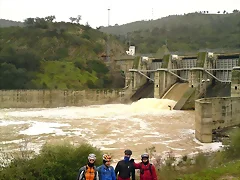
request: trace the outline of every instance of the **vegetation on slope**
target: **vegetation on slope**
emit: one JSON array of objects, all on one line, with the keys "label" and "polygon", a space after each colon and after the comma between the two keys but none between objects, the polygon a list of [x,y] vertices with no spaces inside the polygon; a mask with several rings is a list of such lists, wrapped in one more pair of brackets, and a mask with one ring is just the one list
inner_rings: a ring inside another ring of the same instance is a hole
[{"label": "vegetation on slope", "polygon": [[[29,18],[25,20],[25,27],[12,27],[0,28],[0,89],[71,89],[96,88],[103,88],[111,86],[112,77],[111,76],[110,71],[106,66],[102,57],[105,54],[107,35],[103,33],[93,29],[88,25],[84,26],[76,23],[54,22],[52,16],[44,18]],[[112,37],[110,37],[111,53],[111,57],[113,58],[122,54],[123,50],[121,43]]]},{"label": "vegetation on slope", "polygon": [[[29,156],[31,152],[27,151],[21,151],[22,155],[17,156],[15,155],[10,164],[4,168],[5,164],[1,164],[5,161],[1,161],[0,168],[0,180],[29,180],[42,179],[61,180],[66,179],[64,180],[76,179],[80,168],[81,167],[87,164],[88,159],[87,158],[90,153],[96,154],[97,158],[96,165],[101,165],[102,161],[100,157],[102,157],[102,152],[98,149],[91,146],[87,144],[83,144],[79,146],[74,147],[73,145],[65,144],[58,145],[45,145],[42,149],[39,155],[35,155],[32,157]],[[10,160],[10,157],[4,156],[3,160]]]},{"label": "vegetation on slope", "polygon": [[214,168],[203,170],[203,171],[188,175],[183,176],[182,178],[178,178],[178,180],[201,180],[205,179],[210,180],[220,179],[224,180],[229,179],[239,179],[240,175],[240,170],[239,172],[240,166],[240,161],[232,161],[234,162],[230,162],[226,163]]},{"label": "vegetation on slope", "polygon": [[0,19],[0,27],[6,27],[17,26],[22,27],[25,25],[21,22],[18,22],[10,20],[2,19]]},{"label": "vegetation on slope", "polygon": [[233,178],[237,179],[240,177],[240,173],[239,169],[240,165],[240,153],[239,155],[240,147],[240,131],[239,127],[232,129],[227,133],[230,133],[230,139],[222,141],[225,146],[222,151],[205,153],[200,154],[193,160],[187,156],[183,156],[182,161],[177,167],[172,165],[174,158],[170,157],[167,161],[166,165],[162,166],[160,171],[159,176],[161,180],[200,180],[204,179],[208,180],[221,179],[229,179]]},{"label": "vegetation on slope", "polygon": [[132,45],[136,45],[138,53],[156,53],[163,45],[167,45],[168,49],[172,52],[179,51],[197,51],[201,49],[218,49],[218,48],[227,50],[232,49],[240,49],[240,14],[238,10],[235,10],[234,13],[228,14],[212,14],[192,13],[184,15],[175,15],[159,19],[158,20],[134,22],[120,26],[104,27],[101,28],[101,31],[112,34],[116,35],[122,41],[126,44],[129,40]]}]

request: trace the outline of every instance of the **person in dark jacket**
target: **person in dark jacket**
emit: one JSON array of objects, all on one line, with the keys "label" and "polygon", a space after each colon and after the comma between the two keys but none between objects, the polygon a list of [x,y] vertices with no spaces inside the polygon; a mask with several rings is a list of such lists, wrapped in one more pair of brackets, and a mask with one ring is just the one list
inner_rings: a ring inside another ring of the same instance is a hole
[{"label": "person in dark jacket", "polygon": [[111,162],[111,156],[107,154],[104,154],[103,157],[103,165],[100,166],[96,169],[98,169],[99,179],[102,180],[116,180],[116,177],[114,169],[110,164]]},{"label": "person in dark jacket", "polygon": [[132,161],[130,161],[130,158],[132,154],[132,151],[128,149],[124,151],[124,159],[118,162],[116,166],[115,171],[118,180],[130,180],[130,176],[132,180],[135,180],[135,170],[134,165]]},{"label": "person in dark jacket", "polygon": [[153,166],[155,165],[150,164],[149,161],[149,154],[145,153],[141,155],[141,160],[143,161],[139,163],[135,163],[134,161],[134,165],[135,169],[140,169],[140,180],[157,180],[157,176],[155,167]]}]

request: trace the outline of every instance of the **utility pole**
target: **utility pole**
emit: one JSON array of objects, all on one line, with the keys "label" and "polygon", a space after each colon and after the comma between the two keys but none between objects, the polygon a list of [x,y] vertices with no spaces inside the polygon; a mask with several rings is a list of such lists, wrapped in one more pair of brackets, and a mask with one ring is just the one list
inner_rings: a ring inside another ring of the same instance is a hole
[{"label": "utility pole", "polygon": [[152,21],[154,17],[153,14],[153,7],[152,9]]},{"label": "utility pole", "polygon": [[[107,35],[107,62],[110,62],[110,50],[109,39],[109,35]],[[110,25],[110,9],[108,9],[108,28]]]},{"label": "utility pole", "polygon": [[108,9],[108,28],[110,25],[110,9]]}]

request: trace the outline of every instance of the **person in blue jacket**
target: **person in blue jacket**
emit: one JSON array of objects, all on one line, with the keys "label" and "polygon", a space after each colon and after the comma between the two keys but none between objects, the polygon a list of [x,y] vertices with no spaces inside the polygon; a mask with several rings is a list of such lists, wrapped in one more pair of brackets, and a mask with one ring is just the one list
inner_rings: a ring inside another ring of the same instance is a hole
[{"label": "person in blue jacket", "polygon": [[116,180],[116,177],[114,169],[110,164],[111,164],[111,156],[107,154],[104,154],[103,157],[103,164],[97,168],[99,176],[99,179],[102,180]]}]

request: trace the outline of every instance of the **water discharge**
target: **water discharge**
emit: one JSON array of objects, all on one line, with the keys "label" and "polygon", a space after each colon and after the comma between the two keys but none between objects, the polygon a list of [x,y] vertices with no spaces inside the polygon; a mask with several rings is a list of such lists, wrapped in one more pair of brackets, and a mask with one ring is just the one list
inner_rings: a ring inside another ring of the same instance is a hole
[{"label": "water discharge", "polygon": [[189,86],[189,84],[187,83],[177,83],[175,84],[167,91],[163,97],[163,99],[171,99],[175,101],[179,101],[183,96],[186,91],[188,90]]},{"label": "water discharge", "polygon": [[27,139],[34,150],[38,151],[42,144],[47,143],[56,143],[59,141],[65,141],[77,144],[83,142],[87,142],[102,149],[104,151],[113,154],[114,158],[118,159],[122,158],[124,148],[131,148],[134,153],[133,157],[139,159],[139,155],[144,152],[147,147],[155,146],[158,153],[162,153],[171,150],[177,154],[184,154],[198,151],[207,147],[208,149],[215,148],[213,143],[206,146],[198,142],[194,137],[194,111],[180,111],[170,110],[169,106],[173,107],[177,102],[166,99],[153,99],[142,99],[131,104],[114,104],[98,105],[79,107],[71,107],[31,109],[4,109],[0,110],[0,120],[1,146],[10,150],[16,150],[23,140]]}]

